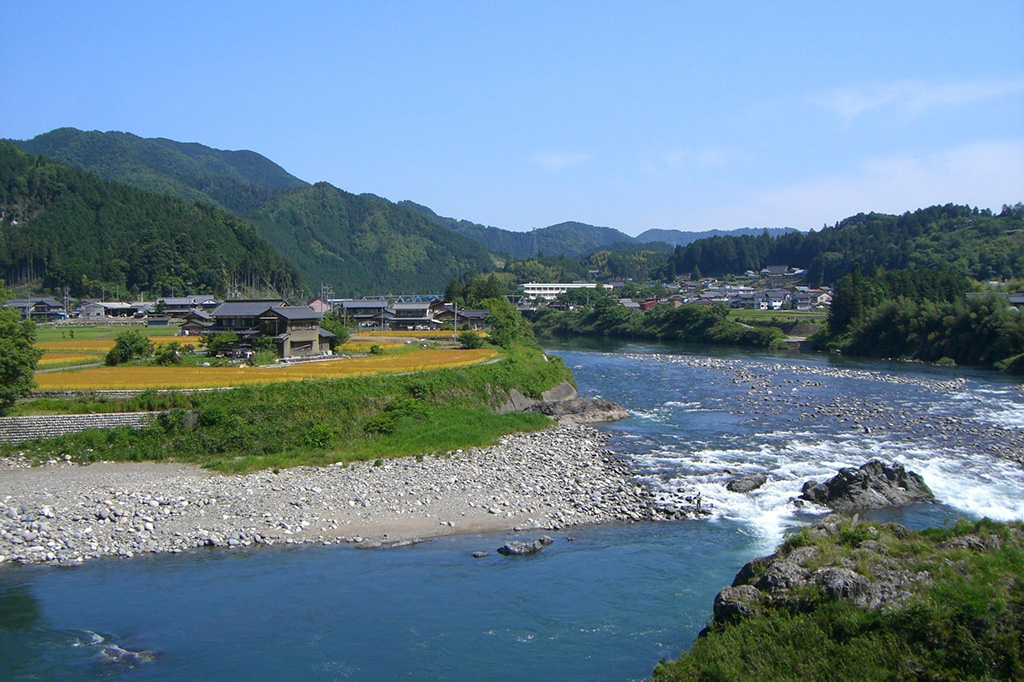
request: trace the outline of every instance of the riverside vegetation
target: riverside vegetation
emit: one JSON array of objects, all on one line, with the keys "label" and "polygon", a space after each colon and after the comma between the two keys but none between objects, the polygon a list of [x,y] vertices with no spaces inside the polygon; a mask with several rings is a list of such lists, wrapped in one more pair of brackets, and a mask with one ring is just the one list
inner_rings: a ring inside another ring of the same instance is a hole
[{"label": "riverside vegetation", "polygon": [[951,527],[910,532],[898,524],[873,523],[830,517],[789,537],[774,555],[749,562],[715,600],[715,620],[679,660],[657,666],[654,682],[799,679],[804,680],[1018,680],[1024,678],[1024,531],[1021,522],[962,521]]},{"label": "riverside vegetation", "polygon": [[973,283],[950,268],[935,269],[887,271],[877,269],[867,278],[857,269],[837,281],[826,327],[811,339],[816,346],[858,356],[912,359],[951,365],[955,364],[990,367],[1024,374],[1024,315],[1013,309],[1005,298],[992,293],[968,296]]},{"label": "riverside vegetation", "polygon": [[[400,375],[294,381],[262,386],[244,386],[230,390],[159,396],[153,393],[125,400],[125,408],[149,405],[169,410],[147,428],[89,431],[0,449],[7,457],[17,453],[36,462],[67,456],[77,462],[163,460],[194,462],[223,472],[361,460],[436,452],[492,443],[502,434],[540,429],[551,423],[547,416],[531,413],[495,414],[492,409],[505,402],[512,388],[532,398],[563,382],[573,382],[571,373],[558,358],[545,356],[534,344],[510,341],[500,360],[491,364]],[[87,399],[68,403],[74,409],[95,401]],[[55,401],[49,401],[49,412],[59,408]]]},{"label": "riverside vegetation", "polygon": [[726,344],[751,347],[774,348],[780,345],[786,334],[776,327],[751,327],[730,319],[728,309],[723,306],[684,305],[679,307],[661,305],[647,311],[632,310],[622,307],[610,294],[598,292],[589,293],[595,300],[577,310],[560,312],[543,308],[534,323],[538,331],[556,336],[583,335],[682,341],[695,343]]}]

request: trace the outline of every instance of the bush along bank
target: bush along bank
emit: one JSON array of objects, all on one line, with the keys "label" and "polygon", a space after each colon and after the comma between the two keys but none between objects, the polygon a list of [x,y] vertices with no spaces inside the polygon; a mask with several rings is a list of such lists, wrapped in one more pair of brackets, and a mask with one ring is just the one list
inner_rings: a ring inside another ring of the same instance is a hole
[{"label": "bush along bank", "polygon": [[722,306],[683,305],[679,307],[660,305],[646,311],[625,308],[609,297],[600,297],[596,303],[576,310],[561,312],[542,308],[533,324],[538,332],[558,336],[590,335],[638,339],[671,340],[693,343],[717,344],[767,348],[780,348],[786,334],[776,327],[753,327],[741,324],[729,319],[728,309]]},{"label": "bush along bank", "polygon": [[534,346],[512,345],[497,363],[413,374],[329,380],[309,380],[192,394],[185,400],[169,401],[172,408],[145,429],[92,430],[43,441],[4,446],[0,451],[3,456],[21,456],[31,461],[72,458],[76,462],[170,460],[197,463],[217,470],[234,472],[308,464],[315,465],[435,452],[491,444],[502,434],[544,428],[551,420],[535,413],[494,414],[493,408],[506,402],[512,388],[533,399],[562,382],[574,383],[571,373],[558,358],[548,357]]},{"label": "bush along bank", "polygon": [[654,682],[799,679],[804,680],[1024,680],[1024,524],[962,521],[951,527],[912,532],[897,524],[869,523],[832,515],[788,538],[775,554],[749,562],[714,600],[714,620],[679,660],[660,664],[654,672]]}]

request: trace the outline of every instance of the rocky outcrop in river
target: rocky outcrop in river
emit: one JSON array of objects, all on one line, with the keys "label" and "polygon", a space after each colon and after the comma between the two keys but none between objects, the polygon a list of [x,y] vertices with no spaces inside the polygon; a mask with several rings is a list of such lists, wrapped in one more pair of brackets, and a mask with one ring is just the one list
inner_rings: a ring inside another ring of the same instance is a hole
[{"label": "rocky outcrop in river", "polygon": [[809,481],[803,485],[800,498],[842,512],[871,508],[891,506],[901,506],[914,503],[934,500],[934,495],[919,474],[907,470],[899,462],[888,465],[878,460],[871,460],[858,468],[848,467],[841,469],[837,475],[823,483]]}]

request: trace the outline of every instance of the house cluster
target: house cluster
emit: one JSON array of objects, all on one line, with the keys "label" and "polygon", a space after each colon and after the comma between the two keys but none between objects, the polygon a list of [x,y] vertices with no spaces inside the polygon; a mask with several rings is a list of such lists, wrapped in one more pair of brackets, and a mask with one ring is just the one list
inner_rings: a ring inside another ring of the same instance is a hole
[{"label": "house cluster", "polygon": [[[721,283],[716,280],[686,281],[665,285],[665,294],[659,297],[639,298],[617,298],[619,304],[626,308],[647,310],[661,303],[677,305],[692,304],[710,305],[721,304],[729,307],[765,310],[811,310],[825,308],[831,304],[832,294],[830,287],[810,287],[789,283],[785,280],[800,276],[804,271],[783,266],[773,266],[760,273],[749,273],[752,283]],[[559,298],[568,291],[600,288],[614,291],[624,287],[624,282],[602,283],[541,283],[531,282],[517,286],[523,298],[538,304],[556,308],[569,307]]]},{"label": "house cluster", "polygon": [[693,303],[708,305],[722,304],[732,308],[763,310],[796,310],[807,311],[829,307],[832,301],[832,292],[830,287],[812,287],[797,285],[782,286],[775,288],[760,288],[739,284],[721,284],[711,279],[695,283],[688,282],[681,285],[678,293],[668,297],[668,301],[676,301],[680,304]]},{"label": "house cluster", "polygon": [[342,318],[344,323],[360,327],[374,327],[398,330],[428,330],[452,327],[461,330],[476,330],[485,328],[489,311],[484,309],[466,309],[457,307],[434,296],[416,296],[417,300],[402,300],[391,303],[383,300],[330,299],[326,301],[315,299],[311,304],[314,308],[321,307]]}]

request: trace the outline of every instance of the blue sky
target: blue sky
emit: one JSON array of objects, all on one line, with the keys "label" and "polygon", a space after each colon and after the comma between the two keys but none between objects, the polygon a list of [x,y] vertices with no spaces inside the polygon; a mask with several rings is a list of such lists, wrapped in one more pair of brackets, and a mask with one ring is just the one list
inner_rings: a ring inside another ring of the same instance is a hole
[{"label": "blue sky", "polygon": [[571,219],[618,228],[632,235],[651,227],[690,230],[752,226],[820,227],[861,211],[902,212],[939,202],[995,208],[1024,198],[1024,2],[527,2],[173,2],[0,2],[4,101],[0,137],[25,139],[61,126],[127,132],[259,152],[306,181],[326,181],[349,191],[417,201],[442,214],[521,231]]}]

